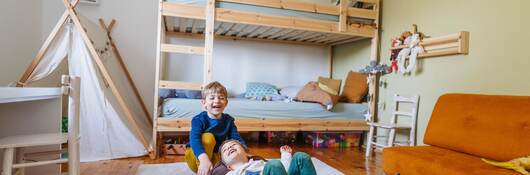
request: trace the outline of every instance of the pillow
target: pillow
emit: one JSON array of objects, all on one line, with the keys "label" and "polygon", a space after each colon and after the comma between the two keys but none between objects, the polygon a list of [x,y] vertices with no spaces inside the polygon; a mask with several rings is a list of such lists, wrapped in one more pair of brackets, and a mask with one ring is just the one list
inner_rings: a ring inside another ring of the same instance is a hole
[{"label": "pillow", "polygon": [[321,77],[319,77],[318,80],[318,84],[319,88],[320,88],[326,92],[327,92],[332,95],[339,95],[341,84],[341,80],[337,80],[329,78]]},{"label": "pillow", "polygon": [[356,103],[360,103],[364,97],[365,97],[368,92],[367,76],[363,74],[356,72],[350,71],[347,76],[343,91],[341,95],[341,100],[339,100],[343,102]]},{"label": "pillow", "polygon": [[197,99],[201,99],[202,97],[201,91],[199,90],[189,90],[177,89],[179,90],[174,90],[175,92],[176,97],[179,98]]},{"label": "pillow", "polygon": [[297,94],[302,88],[303,87],[293,86],[287,86],[289,87],[285,87],[281,89],[280,90],[280,95],[288,97],[288,98],[295,99]]},{"label": "pillow", "polygon": [[161,89],[159,92],[159,96],[163,99],[170,98],[174,98],[176,97],[175,90],[173,89]]},{"label": "pillow", "polygon": [[260,96],[265,96],[278,95],[278,92],[275,86],[266,83],[252,82],[248,82],[246,86],[245,98],[255,97]]}]

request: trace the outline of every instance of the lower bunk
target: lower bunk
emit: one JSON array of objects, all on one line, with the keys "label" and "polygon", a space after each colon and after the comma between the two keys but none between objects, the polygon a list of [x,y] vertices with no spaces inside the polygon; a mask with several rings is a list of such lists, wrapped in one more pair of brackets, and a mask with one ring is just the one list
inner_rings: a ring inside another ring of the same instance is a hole
[{"label": "lower bunk", "polygon": [[[365,131],[369,129],[364,116],[368,110],[367,104],[359,103],[337,103],[330,112],[319,104],[315,103],[284,101],[260,101],[237,98],[230,98],[225,112],[235,118],[236,124],[239,131]],[[192,99],[170,98],[163,101],[161,117],[157,118],[157,131],[162,132],[189,131],[191,128],[191,119],[203,110],[200,103],[201,99]]]}]

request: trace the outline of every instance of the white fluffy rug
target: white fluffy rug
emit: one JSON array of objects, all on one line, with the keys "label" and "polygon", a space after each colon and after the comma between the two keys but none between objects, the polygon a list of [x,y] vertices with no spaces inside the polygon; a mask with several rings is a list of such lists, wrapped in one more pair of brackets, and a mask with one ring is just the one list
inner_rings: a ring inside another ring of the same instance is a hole
[{"label": "white fluffy rug", "polygon": [[[196,175],[188,167],[185,162],[178,162],[180,163],[158,164],[146,164],[140,165],[137,171],[136,175],[177,175],[175,174],[182,175]],[[343,175],[343,173],[330,166],[323,162],[313,157],[312,156],[312,160],[315,167],[318,175]]]}]

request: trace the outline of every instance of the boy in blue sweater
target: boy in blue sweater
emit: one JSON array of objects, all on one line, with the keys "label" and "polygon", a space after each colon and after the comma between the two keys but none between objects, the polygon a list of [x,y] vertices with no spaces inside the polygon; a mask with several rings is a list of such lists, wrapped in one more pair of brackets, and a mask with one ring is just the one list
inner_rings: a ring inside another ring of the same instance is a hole
[{"label": "boy in blue sweater", "polygon": [[237,140],[245,146],[245,143],[239,134],[234,123],[234,118],[227,114],[224,114],[223,112],[228,103],[227,96],[227,91],[225,87],[218,82],[211,82],[204,87],[202,93],[202,98],[201,103],[203,107],[204,111],[197,115],[192,120],[192,126],[189,135],[190,143],[185,153],[185,157],[188,167],[199,175],[207,175],[212,168],[214,164],[220,161],[219,147],[222,142],[230,139]]}]

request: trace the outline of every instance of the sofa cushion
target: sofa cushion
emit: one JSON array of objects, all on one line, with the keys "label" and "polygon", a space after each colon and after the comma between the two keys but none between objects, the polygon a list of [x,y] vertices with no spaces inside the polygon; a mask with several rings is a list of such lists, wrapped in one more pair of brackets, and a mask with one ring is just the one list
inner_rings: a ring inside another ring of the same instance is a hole
[{"label": "sofa cushion", "polygon": [[402,175],[469,175],[473,174],[482,175],[490,174],[501,175],[518,175],[515,171],[499,168],[482,162],[479,157],[477,157],[463,153],[457,152],[442,148],[431,146],[418,146],[414,147],[392,147],[383,149],[383,168],[384,172],[390,175],[393,175],[399,172]]},{"label": "sofa cushion", "polygon": [[448,94],[440,97],[435,106],[425,133],[424,143],[474,155],[500,161],[506,161],[515,158],[530,155],[530,139],[529,135],[530,131],[530,97],[512,96],[476,95],[466,94]]}]

